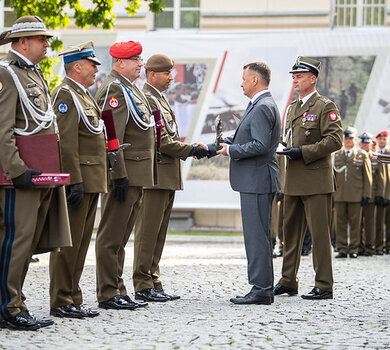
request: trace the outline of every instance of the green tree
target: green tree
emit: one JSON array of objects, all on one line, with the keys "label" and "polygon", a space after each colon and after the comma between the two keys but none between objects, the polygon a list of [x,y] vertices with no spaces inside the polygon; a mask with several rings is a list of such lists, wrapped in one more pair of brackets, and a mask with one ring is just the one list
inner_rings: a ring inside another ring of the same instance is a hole
[{"label": "green tree", "polygon": [[[67,9],[73,10],[75,23],[79,28],[98,27],[109,30],[113,28],[116,17],[113,11],[114,2],[119,2],[119,0],[91,0],[89,8],[82,7],[80,0],[11,0],[10,5],[14,10],[17,18],[26,15],[37,15],[42,19],[48,29],[55,29],[66,28],[70,21],[67,13]],[[162,0],[127,0],[127,5],[126,9],[129,16],[134,15],[140,7],[142,1],[149,2],[149,10],[154,13],[160,13],[165,6]],[[53,75],[52,67],[60,60],[57,58],[52,57],[44,59],[40,64],[43,72],[50,82],[51,88],[54,88],[59,82],[59,77]],[[62,49],[62,41],[54,36],[50,41],[52,51],[58,51]]]}]

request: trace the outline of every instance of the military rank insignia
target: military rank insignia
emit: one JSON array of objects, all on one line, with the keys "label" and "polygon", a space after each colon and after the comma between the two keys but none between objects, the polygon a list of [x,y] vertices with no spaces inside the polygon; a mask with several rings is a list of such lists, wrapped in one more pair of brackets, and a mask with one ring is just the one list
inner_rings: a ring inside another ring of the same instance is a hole
[{"label": "military rank insignia", "polygon": [[66,113],[68,110],[68,105],[65,103],[60,103],[58,106],[58,111],[62,114]]},{"label": "military rank insignia", "polygon": [[109,101],[109,103],[110,107],[115,108],[117,108],[119,104],[119,101],[114,97],[112,97]]},{"label": "military rank insignia", "polygon": [[337,116],[336,113],[332,112],[329,114],[329,116],[331,121],[336,121],[337,120]]}]

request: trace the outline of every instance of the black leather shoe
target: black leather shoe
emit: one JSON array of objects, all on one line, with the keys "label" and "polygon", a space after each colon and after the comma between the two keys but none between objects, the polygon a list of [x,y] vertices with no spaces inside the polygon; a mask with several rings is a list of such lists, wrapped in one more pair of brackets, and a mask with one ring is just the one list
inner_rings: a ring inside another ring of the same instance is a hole
[{"label": "black leather shoe", "polygon": [[26,317],[30,320],[38,323],[41,327],[45,327],[50,326],[54,324],[54,321],[50,319],[46,319],[40,320],[42,319],[38,319],[28,310],[25,311],[21,313],[25,313]]},{"label": "black leather shoe", "polygon": [[80,304],[81,305],[74,305],[74,307],[84,316],[82,317],[87,317],[92,318],[98,316],[100,313],[98,311],[94,311],[90,309],[85,308],[84,306]]},{"label": "black leather shoe", "polygon": [[117,295],[108,300],[103,302],[99,302],[98,307],[99,305],[99,308],[107,309],[124,310],[134,310],[137,308],[134,304],[130,303],[124,299],[121,295]]},{"label": "black leather shoe", "polygon": [[125,300],[130,304],[134,305],[136,308],[145,307],[149,304],[146,302],[136,302],[129,297],[131,296],[125,295],[127,296],[122,296],[124,300]]},{"label": "black leather shoe", "polygon": [[314,287],[311,292],[308,293],[301,296],[303,299],[316,300],[333,299],[333,293],[328,291],[321,290],[320,288],[316,287]]},{"label": "black leather shoe", "polygon": [[374,255],[370,252],[366,251],[363,253],[363,257],[364,256],[368,257]]},{"label": "black leather shoe", "polygon": [[170,298],[158,293],[157,291],[152,288],[148,288],[150,289],[146,289],[136,292],[135,295],[135,299],[140,300],[148,301],[153,302],[165,302],[170,300]]},{"label": "black leather shoe", "polygon": [[242,305],[250,304],[265,305],[271,305],[274,301],[274,297],[270,296],[264,296],[258,295],[254,293],[249,293],[243,297],[231,298],[230,301],[231,302],[235,304]]},{"label": "black leather shoe", "polygon": [[292,288],[286,287],[278,283],[274,288],[274,295],[288,294],[289,296],[293,296],[298,294],[298,289],[294,289]]},{"label": "black leather shoe", "polygon": [[41,326],[37,321],[30,317],[27,313],[22,311],[16,315],[11,317],[7,319],[2,320],[0,324],[2,328],[7,328],[13,330],[26,330],[33,331],[37,330],[41,328]]},{"label": "black leather shoe", "polygon": [[50,315],[63,318],[79,318],[77,319],[84,318],[84,317],[83,313],[77,309],[74,305],[69,304],[69,305],[62,306],[58,307],[52,307],[50,310]]},{"label": "black leather shoe", "polygon": [[339,252],[339,253],[334,257],[338,259],[341,258],[347,258],[347,254]]},{"label": "black leather shoe", "polygon": [[169,300],[176,300],[181,298],[179,297],[181,296],[168,294],[162,289],[158,290],[154,290],[158,293],[164,296],[169,298]]},{"label": "black leather shoe", "polygon": [[384,249],[383,251],[386,255],[390,254],[390,249]]},{"label": "black leather shoe", "polygon": [[301,255],[304,256],[308,256],[310,254],[311,250],[312,249],[303,249]]},{"label": "black leather shoe", "polygon": [[381,250],[376,250],[375,255],[384,255],[383,251]]},{"label": "black leather shoe", "polygon": [[350,258],[355,259],[359,256],[358,255],[357,253],[350,253],[349,256]]}]

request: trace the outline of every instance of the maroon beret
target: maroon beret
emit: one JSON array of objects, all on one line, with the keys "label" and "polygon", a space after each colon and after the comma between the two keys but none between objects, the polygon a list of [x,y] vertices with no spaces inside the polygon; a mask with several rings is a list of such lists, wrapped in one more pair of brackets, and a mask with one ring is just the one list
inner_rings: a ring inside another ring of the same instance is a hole
[{"label": "maroon beret", "polygon": [[383,130],[379,132],[376,136],[376,138],[381,137],[388,137],[388,132],[387,130]]},{"label": "maroon beret", "polygon": [[128,58],[141,54],[142,50],[142,45],[138,42],[132,41],[128,41],[126,42],[114,43],[110,48],[109,53],[112,57],[117,58]]}]

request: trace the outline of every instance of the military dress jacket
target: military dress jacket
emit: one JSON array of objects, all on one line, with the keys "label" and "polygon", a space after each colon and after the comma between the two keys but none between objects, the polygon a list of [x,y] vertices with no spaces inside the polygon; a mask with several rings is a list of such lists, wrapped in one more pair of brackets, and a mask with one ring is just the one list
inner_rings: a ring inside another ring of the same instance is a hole
[{"label": "military dress jacket", "polygon": [[297,99],[292,102],[287,114],[284,137],[284,141],[288,147],[301,147],[303,159],[293,160],[287,158],[286,171],[286,175],[284,187],[284,193],[288,195],[307,195],[333,193],[335,189],[333,170],[332,165],[331,154],[341,148],[343,134],[339,112],[336,105],[331,101],[315,92],[303,106],[299,107]]},{"label": "military dress jacket", "polygon": [[77,98],[83,111],[89,122],[94,127],[98,127],[101,116],[101,112],[99,107],[89,92],[84,92],[82,88],[69,78],[65,77],[62,83],[53,92],[53,105],[57,118],[60,136],[60,142],[61,156],[63,171],[71,174],[71,184],[83,183],[85,193],[103,193],[107,191],[107,155],[104,131],[93,133],[86,125],[76,107],[72,94]]},{"label": "military dress jacket", "polygon": [[143,87],[143,92],[147,98],[152,110],[160,110],[165,125],[161,130],[161,146],[162,160],[157,164],[158,174],[158,182],[153,188],[159,189],[176,190],[181,190],[183,189],[181,160],[186,160],[192,148],[191,144],[180,142],[180,139],[175,114],[168,102],[154,87],[147,83]]},{"label": "military dress jacket", "polygon": [[370,203],[373,203],[376,196],[377,197],[378,196],[384,198],[385,196],[385,187],[386,183],[385,181],[386,177],[385,170],[385,164],[380,162],[376,159],[374,159],[373,153],[374,152],[370,151],[368,152],[371,164],[372,178],[372,187],[370,199]]},{"label": "military dress jacket", "polygon": [[337,191],[334,194],[334,202],[360,202],[363,197],[371,197],[372,180],[371,165],[368,153],[362,150],[353,149],[352,154],[347,156],[344,149],[341,149],[334,154],[334,167],[336,178]]},{"label": "military dress jacket", "polygon": [[[1,147],[0,158],[0,162],[5,173],[8,179],[14,178],[22,174],[27,170],[27,166],[19,156],[19,153],[15,143],[15,128],[24,129],[28,132],[32,132],[37,126],[28,111],[26,111],[27,119],[27,123],[23,113],[19,98],[19,93],[12,78],[10,73],[5,66],[0,66],[0,104],[1,108],[0,119],[0,143]],[[49,91],[47,83],[37,70],[28,68],[22,58],[11,52],[1,62],[10,66],[17,76],[28,98],[36,108],[46,110],[49,104],[51,104]],[[40,130],[35,134],[51,134],[55,133],[53,122],[48,128]]]},{"label": "military dress jacket", "polygon": [[149,187],[154,185],[157,180],[157,162],[156,151],[155,130],[154,126],[141,128],[134,119],[131,112],[126,104],[124,86],[130,91],[131,96],[138,110],[143,114],[141,118],[142,122],[150,125],[151,119],[151,110],[148,102],[146,98],[136,85],[132,83],[116,71],[112,70],[99,88],[95,97],[102,110],[112,110],[116,130],[116,134],[120,144],[127,143],[131,145],[124,150],[118,152],[118,159],[110,175],[111,179],[119,179],[127,176],[129,181],[129,186],[138,186]]},{"label": "military dress jacket", "polygon": [[[390,164],[384,163],[382,163],[384,167],[385,173],[385,191],[384,198],[390,200]],[[383,153],[386,154],[390,154],[390,150],[389,146],[386,146]],[[377,152],[380,153],[380,151]]]}]

